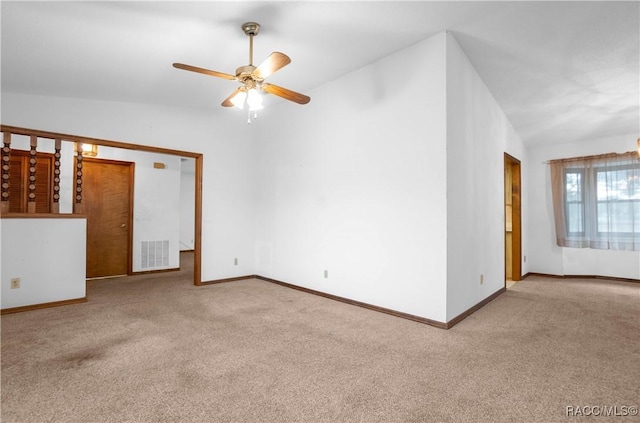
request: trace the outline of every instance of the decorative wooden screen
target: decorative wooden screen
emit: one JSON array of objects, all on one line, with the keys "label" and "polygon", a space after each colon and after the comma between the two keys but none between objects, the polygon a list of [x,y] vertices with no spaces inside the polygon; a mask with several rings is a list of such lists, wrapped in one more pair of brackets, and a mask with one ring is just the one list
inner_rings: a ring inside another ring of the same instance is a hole
[{"label": "decorative wooden screen", "polygon": [[28,169],[28,193],[27,197],[28,201],[27,208],[28,213],[32,213],[36,212],[36,196],[37,168],[37,137],[33,135],[30,138],[30,145]]},{"label": "decorative wooden screen", "polygon": [[76,169],[75,178],[75,201],[76,205],[74,209],[76,212],[83,213],[82,202],[82,182],[83,170],[82,172],[83,164],[83,156],[82,143],[77,143]]},{"label": "decorative wooden screen", "polygon": [[2,176],[0,200],[0,211],[3,213],[9,212],[10,186],[10,162],[11,150],[10,146],[11,142],[11,133],[4,132],[3,137],[3,146],[1,155],[2,161],[2,169],[1,174]]},{"label": "decorative wooden screen", "polygon": [[60,186],[60,177],[61,169],[60,171],[61,159],[61,139],[55,139],[54,167],[53,174],[53,194],[52,213],[59,213]]}]

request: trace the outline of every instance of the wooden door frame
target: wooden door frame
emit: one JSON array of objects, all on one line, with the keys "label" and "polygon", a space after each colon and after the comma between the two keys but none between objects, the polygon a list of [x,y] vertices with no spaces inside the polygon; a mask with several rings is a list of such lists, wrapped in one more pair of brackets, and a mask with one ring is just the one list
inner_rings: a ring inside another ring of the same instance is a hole
[{"label": "wooden door frame", "polygon": [[[511,280],[518,281],[522,279],[522,233],[521,210],[521,161],[505,152],[504,155],[504,167],[503,174],[506,174],[506,169],[510,166],[512,174],[512,268]],[[506,244],[505,247],[505,287],[507,282],[506,261]],[[505,209],[505,226],[504,231],[506,234],[506,207],[502,207]],[[503,198],[506,198],[506,183],[503,183],[505,193]]]},{"label": "wooden door frame", "polygon": [[[129,167],[129,196],[128,200],[129,204],[127,228],[127,275],[133,275],[133,260],[132,256],[133,252],[133,227],[134,197],[135,175],[135,162],[119,160],[96,158],[83,156],[82,164],[87,162],[94,163],[107,164],[125,166]],[[74,169],[77,169],[77,156],[74,156]],[[76,214],[77,203],[73,200],[73,210]],[[83,213],[87,211],[83,206]]]},{"label": "wooden door frame", "polygon": [[201,264],[202,256],[201,252],[202,244],[202,190],[203,168],[203,154],[166,148],[143,145],[117,141],[95,138],[84,137],[73,135],[18,127],[6,125],[0,125],[0,130],[5,133],[9,133],[29,136],[33,135],[41,138],[56,139],[60,139],[64,141],[86,143],[128,150],[132,150],[171,155],[195,159],[195,197],[194,258],[194,270],[193,283],[198,286],[203,285],[201,277]]}]

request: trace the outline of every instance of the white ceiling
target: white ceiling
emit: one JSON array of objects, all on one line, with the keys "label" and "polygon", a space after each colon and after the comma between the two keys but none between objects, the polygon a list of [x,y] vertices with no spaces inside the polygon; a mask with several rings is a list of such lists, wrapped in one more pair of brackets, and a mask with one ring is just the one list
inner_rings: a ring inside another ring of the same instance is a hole
[{"label": "white ceiling", "polygon": [[[303,93],[446,29],[452,32],[526,144],[530,145],[573,141],[640,132],[640,2],[475,2],[440,1],[436,2],[270,2],[209,2],[123,1],[97,2],[1,2],[1,91],[116,101],[206,107],[217,113],[226,112],[219,104],[235,87],[237,83],[172,68],[171,63],[179,62],[233,74],[236,67],[248,64],[248,40],[240,28],[245,21],[256,21],[263,27],[254,42],[255,63],[259,63],[273,51],[281,51],[292,57],[292,63],[269,78],[269,82]],[[407,63],[406,72],[421,72]],[[271,101],[284,101],[269,95]]]}]

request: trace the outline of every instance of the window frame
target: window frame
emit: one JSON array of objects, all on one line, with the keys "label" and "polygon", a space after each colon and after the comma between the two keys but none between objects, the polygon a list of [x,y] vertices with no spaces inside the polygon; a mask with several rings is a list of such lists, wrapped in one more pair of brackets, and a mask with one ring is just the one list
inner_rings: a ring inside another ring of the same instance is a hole
[{"label": "window frame", "polygon": [[[614,236],[622,238],[634,238],[635,231],[619,232],[600,231],[599,224],[599,206],[602,202],[604,204],[621,203],[637,203],[640,209],[640,198],[623,200],[617,199],[608,199],[601,202],[598,198],[598,191],[597,187],[598,181],[598,174],[600,173],[613,172],[623,170],[623,171],[634,170],[640,173],[640,165],[626,164],[619,164],[621,165],[605,166],[594,166],[593,170],[594,186],[597,188],[594,196],[594,232],[599,240],[600,239],[606,237]],[[638,223],[634,227],[640,227],[640,221],[637,222],[633,221],[633,215],[632,218],[633,223]],[[640,187],[640,181],[637,186]]]},{"label": "window frame", "polygon": [[[600,200],[598,197],[598,175],[601,173],[613,172],[621,170],[635,170],[640,174],[640,164],[607,165],[575,166],[564,169],[563,178],[563,195],[566,235],[567,239],[571,239],[578,240],[588,238],[593,238],[597,241],[603,241],[612,236],[631,239],[639,233],[633,231],[625,232],[616,232],[600,231],[599,218],[599,204],[627,203],[636,203],[640,209],[640,198],[620,200],[621,199],[612,199]],[[569,206],[574,204],[582,204],[582,210],[581,216],[582,220],[582,231],[578,232],[571,232],[570,229],[572,227],[569,210]],[[579,179],[580,200],[569,200],[569,194],[567,187],[568,183],[567,178],[569,174],[578,174],[582,176]],[[586,193],[586,178],[591,178],[594,193]],[[640,227],[640,221],[634,222],[633,227]],[[640,187],[640,181],[637,186]]]},{"label": "window frame", "polygon": [[[575,239],[584,238],[588,233],[588,224],[586,216],[587,204],[585,197],[584,183],[586,175],[586,171],[585,167],[573,167],[565,169],[563,177],[563,185],[564,195],[563,200],[564,204],[566,227],[566,237]],[[570,232],[571,222],[569,211],[569,204],[582,204],[582,211],[581,215],[582,219],[582,231],[576,232]],[[567,184],[567,174],[578,174],[582,176],[579,178],[580,194],[580,201],[568,199]]]}]

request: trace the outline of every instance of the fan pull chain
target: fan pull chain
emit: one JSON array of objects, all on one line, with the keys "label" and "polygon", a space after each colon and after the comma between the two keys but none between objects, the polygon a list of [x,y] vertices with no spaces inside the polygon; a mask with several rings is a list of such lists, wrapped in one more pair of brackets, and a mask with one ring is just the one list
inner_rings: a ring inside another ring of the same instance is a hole
[{"label": "fan pull chain", "polygon": [[[247,123],[250,124],[251,124],[251,111],[249,108],[248,113]],[[258,118],[258,113],[256,109],[254,112],[254,117],[253,115],[254,120],[257,120]]]}]

